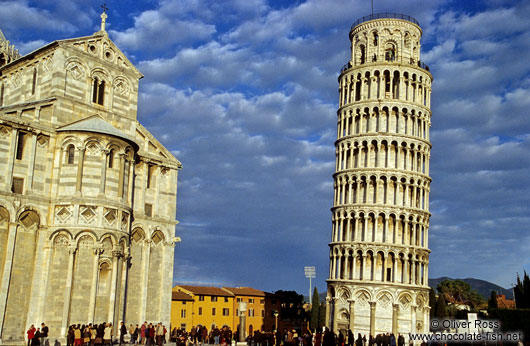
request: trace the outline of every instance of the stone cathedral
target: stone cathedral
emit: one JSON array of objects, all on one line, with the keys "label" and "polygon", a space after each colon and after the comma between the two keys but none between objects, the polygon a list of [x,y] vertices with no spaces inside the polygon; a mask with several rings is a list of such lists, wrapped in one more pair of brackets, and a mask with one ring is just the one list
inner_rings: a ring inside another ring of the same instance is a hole
[{"label": "stone cathedral", "polygon": [[39,328],[42,321],[49,326],[50,345],[55,339],[64,340],[68,325],[77,324],[111,322],[117,327],[122,320],[127,323],[162,322],[169,328],[174,255],[174,245],[179,239],[174,236],[176,208],[177,178],[181,163],[137,121],[138,83],[142,75],[107,36],[104,12],[100,30],[91,36],[55,41],[21,57],[0,31],[0,330],[1,342],[11,344],[23,341],[28,327],[32,324]]},{"label": "stone cathedral", "polygon": [[330,244],[330,267],[326,305],[327,324],[335,331],[351,329],[355,336],[359,333],[367,336],[383,333],[404,334],[429,331],[428,242],[430,177],[429,172],[430,145],[429,134],[431,113],[430,104],[432,77],[427,66],[420,61],[421,28],[414,18],[398,14],[381,14],[364,17],[353,24],[349,36],[351,43],[351,60],[343,68],[339,77],[339,101],[336,148],[336,169],[334,175],[334,199],[332,211],[332,238]]}]

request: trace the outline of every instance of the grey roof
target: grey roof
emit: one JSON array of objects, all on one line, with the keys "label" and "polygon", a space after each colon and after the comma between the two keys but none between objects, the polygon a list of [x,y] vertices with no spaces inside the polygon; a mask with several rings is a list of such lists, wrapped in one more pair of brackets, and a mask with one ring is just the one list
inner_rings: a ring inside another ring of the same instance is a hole
[{"label": "grey roof", "polygon": [[110,135],[116,137],[126,140],[134,144],[138,147],[134,140],[127,135],[110,124],[97,115],[95,115],[58,128],[57,131],[73,131],[90,132]]}]

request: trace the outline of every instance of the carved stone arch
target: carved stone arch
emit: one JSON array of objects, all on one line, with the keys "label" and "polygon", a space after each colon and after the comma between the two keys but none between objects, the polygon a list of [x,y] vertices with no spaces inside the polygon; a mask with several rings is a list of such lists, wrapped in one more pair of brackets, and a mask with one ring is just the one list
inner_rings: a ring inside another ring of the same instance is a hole
[{"label": "carved stone arch", "polygon": [[151,244],[155,246],[160,245],[162,245],[165,241],[165,237],[164,232],[158,227],[154,229],[151,234],[150,239],[152,243]]},{"label": "carved stone arch", "polygon": [[112,252],[116,243],[116,241],[112,235],[107,233],[101,237],[99,244],[100,243],[103,250],[103,255],[108,256],[112,256]]},{"label": "carved stone arch", "polygon": [[70,134],[64,138],[63,139],[61,142],[61,146],[60,146],[63,151],[65,151],[67,147],[71,144],[72,144],[77,148],[81,147],[82,146],[82,142],[80,138],[79,137],[75,135]]},{"label": "carved stone arch", "polygon": [[7,217],[7,222],[13,222],[17,219],[15,219],[16,212],[11,203],[9,203],[6,201],[2,199],[0,199],[0,210],[4,210],[0,212],[0,218],[5,217],[3,218]]},{"label": "carved stone arch", "polygon": [[84,140],[83,145],[86,149],[86,153],[90,155],[98,155],[101,151],[102,147],[101,138],[95,137],[96,136],[91,136],[89,137],[88,137]]},{"label": "carved stone arch", "polygon": [[86,72],[88,69],[86,65],[82,62],[82,60],[77,57],[69,57],[65,62],[64,67],[67,72],[67,74],[70,74],[74,79],[79,80],[83,80],[86,76]]},{"label": "carved stone arch", "polygon": [[127,96],[130,92],[132,88],[131,86],[132,84],[128,78],[122,75],[115,77],[112,82],[115,91],[119,94]]},{"label": "carved stone arch", "polygon": [[102,264],[108,264],[110,269],[111,267],[112,269],[112,262],[109,258],[101,257],[100,256],[99,262],[98,264],[101,269],[101,267]]},{"label": "carved stone arch", "polygon": [[336,298],[339,298],[341,302],[346,303],[351,296],[351,293],[349,289],[346,287],[342,286],[338,288],[336,294],[337,294]]},{"label": "carved stone arch", "polygon": [[90,230],[82,230],[81,232],[77,233],[74,237],[75,242],[77,246],[81,245],[81,242],[84,241],[84,245],[87,245],[87,241],[88,241],[87,237],[91,238],[92,244],[92,246],[98,241],[97,236],[94,231]]},{"label": "carved stone arch", "polygon": [[413,300],[413,299],[410,293],[406,292],[402,292],[398,297],[398,302],[401,310],[408,310],[412,304]]},{"label": "carved stone arch", "polygon": [[9,224],[10,220],[10,214],[7,208],[0,204],[0,225],[5,224],[3,223]]},{"label": "carved stone arch", "polygon": [[393,305],[395,300],[394,301],[394,296],[389,291],[385,290],[382,290],[377,293],[376,299],[377,303],[377,306],[382,306],[380,307],[386,308]]},{"label": "carved stone arch", "polygon": [[39,210],[38,207],[31,205],[23,205],[17,213],[17,222],[21,225],[28,230],[35,228],[35,229],[39,227],[43,219]]},{"label": "carved stone arch", "polygon": [[132,231],[131,236],[131,241],[133,244],[137,244],[142,242],[146,239],[146,235],[142,227],[138,226],[135,226]]},{"label": "carved stone arch", "polygon": [[65,229],[59,229],[52,233],[49,238],[50,242],[54,248],[55,247],[64,246],[68,246],[72,244],[74,240],[73,236],[71,232]]},{"label": "carved stone arch", "polygon": [[80,235],[81,235],[77,240],[77,247],[80,248],[93,248],[94,245],[96,241],[95,237],[89,232],[81,232]]},{"label": "carved stone arch", "polygon": [[94,67],[90,72],[90,77],[92,78],[96,77],[109,83],[111,82],[110,78],[110,74],[105,68],[101,67]]},{"label": "carved stone arch", "polygon": [[354,290],[354,295],[356,303],[356,305],[362,306],[367,305],[372,301],[372,295],[368,290],[364,289],[359,289],[355,291]]}]

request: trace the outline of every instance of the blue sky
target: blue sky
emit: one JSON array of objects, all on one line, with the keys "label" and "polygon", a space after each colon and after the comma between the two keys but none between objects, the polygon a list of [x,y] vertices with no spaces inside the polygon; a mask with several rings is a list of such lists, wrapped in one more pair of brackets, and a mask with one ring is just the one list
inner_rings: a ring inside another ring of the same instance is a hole
[{"label": "blue sky", "polygon": [[[328,245],[331,233],[332,180],[338,92],[337,76],[348,59],[350,25],[357,19],[370,13],[370,0],[348,0],[269,1],[265,0],[107,0],[109,35],[146,77],[140,81],[139,119],[184,165],[179,178],[177,235],[183,239],[176,247],[174,277],[177,282],[234,286],[251,286],[262,290],[293,289],[306,294],[309,286],[302,267],[316,265],[317,277],[313,282],[323,292],[328,271]],[[530,1],[375,0],[375,12],[398,12],[416,17],[423,28],[422,59],[429,65],[434,78],[432,99],[431,172],[430,277],[476,277],[508,287],[515,281],[516,272],[530,271],[530,18]],[[23,54],[54,40],[89,35],[99,29],[100,1],[0,0],[0,28]]]}]

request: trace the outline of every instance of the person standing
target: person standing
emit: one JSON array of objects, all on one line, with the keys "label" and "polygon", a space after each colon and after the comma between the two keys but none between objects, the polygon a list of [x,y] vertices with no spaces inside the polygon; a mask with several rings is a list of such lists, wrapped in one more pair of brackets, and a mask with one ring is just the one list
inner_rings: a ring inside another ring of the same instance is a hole
[{"label": "person standing", "polygon": [[28,330],[27,333],[28,342],[27,345],[30,346],[31,346],[32,341],[35,336],[36,329],[34,325],[32,324]]},{"label": "person standing", "polygon": [[82,337],[81,326],[78,324],[76,327],[74,324],[74,346],[81,346],[82,344]]},{"label": "person standing", "polygon": [[41,324],[40,333],[40,345],[43,346],[48,346],[48,336],[49,328],[43,323]]},{"label": "person standing", "polygon": [[112,323],[108,323],[105,327],[104,331],[103,344],[106,345],[112,345],[112,336],[113,332],[112,327]]},{"label": "person standing", "polygon": [[125,343],[124,338],[124,337],[127,333],[127,329],[125,325],[122,320],[120,327],[120,339],[119,344],[121,345]]},{"label": "person standing", "polygon": [[144,324],[142,324],[140,331],[140,340],[139,344],[143,345],[145,342],[146,334],[145,332],[147,327],[147,323],[145,320]]},{"label": "person standing", "polygon": [[158,346],[162,346],[163,345],[164,329],[161,322],[159,322],[156,327],[155,334],[156,339],[156,343]]},{"label": "person standing", "polygon": [[39,346],[40,344],[40,337],[41,335],[40,328],[37,328],[36,332],[35,333],[34,338],[32,340],[31,346]]}]

